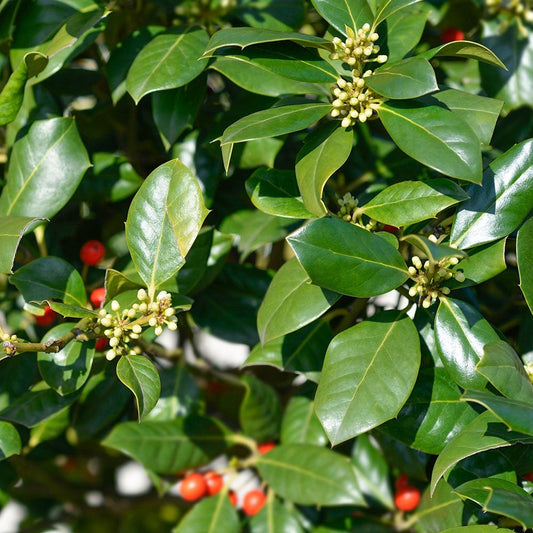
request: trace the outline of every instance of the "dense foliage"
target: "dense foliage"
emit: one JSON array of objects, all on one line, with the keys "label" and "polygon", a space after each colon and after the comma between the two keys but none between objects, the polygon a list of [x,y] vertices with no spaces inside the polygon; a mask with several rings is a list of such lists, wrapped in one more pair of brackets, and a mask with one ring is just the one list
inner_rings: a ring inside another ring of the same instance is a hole
[{"label": "dense foliage", "polygon": [[[533,529],[533,164],[531,85],[533,81],[533,11],[528,1],[434,0],[170,0],[98,2],[94,0],[3,0],[0,4],[0,60],[3,75],[0,108],[3,178],[0,199],[1,337],[0,388],[0,503],[20,502],[25,513],[20,531],[45,531],[59,524],[76,532],[302,532],[393,531],[485,533]],[[132,460],[142,465],[151,483],[142,493],[120,489],[114,479]]]}]

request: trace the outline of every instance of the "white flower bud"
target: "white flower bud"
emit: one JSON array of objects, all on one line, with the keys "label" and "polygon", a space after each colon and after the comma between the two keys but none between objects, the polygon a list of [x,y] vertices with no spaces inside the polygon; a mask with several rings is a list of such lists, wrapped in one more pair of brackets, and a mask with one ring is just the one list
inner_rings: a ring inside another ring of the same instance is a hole
[{"label": "white flower bud", "polygon": [[141,302],[144,301],[148,300],[148,295],[145,289],[142,288],[138,290],[137,295],[137,299],[141,301]]},{"label": "white flower bud", "polygon": [[463,272],[461,271],[457,271],[454,276],[457,281],[460,282],[464,282],[466,278]]},{"label": "white flower bud", "polygon": [[338,109],[333,109],[330,113],[331,117],[335,118],[339,116],[340,113]]},{"label": "white flower bud", "polygon": [[135,324],[132,328],[133,333],[140,334],[142,332],[142,328],[140,324]]},{"label": "white flower bud", "polygon": [[178,325],[177,322],[169,322],[167,325],[168,329],[170,329],[172,331],[176,331],[178,329]]},{"label": "white flower bud", "polygon": [[416,286],[411,286],[409,290],[409,294],[412,298],[413,297],[417,295],[417,290]]},{"label": "white flower bud", "polygon": [[127,315],[128,318],[134,318],[136,314],[136,310],[132,308],[128,310]]},{"label": "white flower bud", "polygon": [[106,316],[100,320],[101,325],[107,328],[111,326],[112,324],[112,320]]},{"label": "white flower bud", "polygon": [[415,256],[412,257],[411,261],[414,266],[419,270],[423,269],[422,268],[422,263],[419,257],[415,255]]},{"label": "white flower bud", "polygon": [[106,352],[106,359],[109,361],[113,360],[116,356],[117,355],[115,351],[111,349]]},{"label": "white flower bud", "polygon": [[376,59],[377,62],[382,64],[386,62],[388,60],[388,56],[383,54],[384,55],[379,55]]},{"label": "white flower bud", "polygon": [[160,325],[156,327],[154,331],[155,335],[158,336],[162,334],[163,330],[162,325],[161,327]]},{"label": "white flower bud", "polygon": [[379,38],[379,37],[378,33],[374,32],[369,37],[370,40],[374,42],[378,40]]},{"label": "white flower bud", "polygon": [[123,331],[121,327],[115,327],[113,331],[113,335],[118,338],[122,336]]},{"label": "white flower bud", "polygon": [[457,265],[459,263],[459,259],[456,257],[451,257],[449,260],[449,264],[452,265]]},{"label": "white flower bud", "polygon": [[409,266],[408,269],[409,274],[413,276],[417,274],[417,271],[415,267],[411,266]]},{"label": "white flower bud", "polygon": [[148,310],[148,307],[146,303],[143,303],[139,305],[139,310],[142,314],[146,314]]},{"label": "white flower bud", "polygon": [[151,317],[149,320],[149,324],[151,327],[155,327],[157,324],[158,323],[156,318],[155,317]]},{"label": "white flower bud", "polygon": [[425,299],[424,300],[422,303],[422,307],[426,309],[430,307],[432,302],[430,297],[429,297]]},{"label": "white flower bud", "polygon": [[370,30],[370,25],[369,23],[365,23],[362,27],[363,28],[361,28],[364,33],[365,31],[365,34],[369,32]]},{"label": "white flower bud", "polygon": [[114,348],[118,345],[120,341],[119,338],[115,337],[112,337],[109,342],[110,346],[113,348]]},{"label": "white flower bud", "polygon": [[351,119],[349,117],[344,117],[341,123],[341,126],[344,128],[348,128],[351,124]]},{"label": "white flower bud", "polygon": [[445,295],[451,294],[450,293],[450,288],[448,287],[441,287],[441,292]]},{"label": "white flower bud", "polygon": [[120,309],[120,305],[118,301],[117,300],[113,300],[111,303],[111,309],[116,312],[117,311]]}]

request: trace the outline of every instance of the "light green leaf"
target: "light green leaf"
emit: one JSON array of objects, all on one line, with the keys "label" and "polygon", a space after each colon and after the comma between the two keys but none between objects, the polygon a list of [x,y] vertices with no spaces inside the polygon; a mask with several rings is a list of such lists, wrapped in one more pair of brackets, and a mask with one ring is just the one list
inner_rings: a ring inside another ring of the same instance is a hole
[{"label": "light green leaf", "polygon": [[298,261],[293,258],[282,266],[275,275],[258,311],[258,331],[262,344],[301,328],[316,319],[326,311],[339,299],[340,295],[311,284],[309,278]]},{"label": "light green leaf", "polygon": [[441,533],[513,533],[512,530],[505,528],[501,528],[495,525],[471,525],[469,526],[463,526],[446,529]]},{"label": "light green leaf", "polygon": [[438,90],[437,82],[433,68],[427,60],[419,57],[411,57],[396,63],[386,64],[375,71],[374,74],[365,78],[365,83],[372,89],[379,94],[387,98],[394,99],[402,99],[415,98]]},{"label": "light green leaf", "polygon": [[367,297],[385,293],[401,285],[408,277],[407,267],[397,249],[384,239],[361,228],[336,218],[328,218],[316,219],[304,226],[287,238],[301,264],[313,283],[342,294],[359,297]]},{"label": "light green leaf", "polygon": [[275,498],[269,496],[262,510],[251,519],[250,524],[250,533],[276,533],[280,532],[287,533],[305,533],[294,512],[290,511]]},{"label": "light green leaf", "polygon": [[261,478],[279,495],[297,504],[326,506],[337,505],[365,505],[364,501],[357,485],[353,467],[348,459],[342,455],[325,448],[307,444],[283,444],[276,447],[268,453],[258,458],[257,465]]},{"label": "light green leaf", "polygon": [[150,360],[143,356],[139,355],[129,355],[120,357],[116,370],[118,378],[133,392],[136,402],[139,421],[143,419],[145,415],[151,411],[158,401],[161,390],[161,384],[158,371]]},{"label": "light green leaf", "polygon": [[531,311],[533,314],[533,248],[531,244],[533,241],[533,218],[529,218],[522,226],[518,232],[516,244],[517,261],[520,278],[520,288]]},{"label": "light green leaf", "polygon": [[339,32],[346,35],[346,26],[354,30],[361,28],[364,23],[372,24],[373,14],[366,0],[312,0],[313,5],[320,15]]},{"label": "light green leaf", "polygon": [[203,29],[196,26],[173,26],[165,31],[157,34],[141,51],[134,60],[128,72],[126,80],[126,88],[137,104],[146,94],[156,91],[180,87],[190,82],[202,72],[207,64],[207,59],[200,59],[208,41],[208,33]]},{"label": "light green leaf", "polygon": [[450,237],[450,243],[464,249],[495,240],[506,236],[517,228],[524,219],[533,209],[533,189],[530,185],[533,175],[533,167],[530,163],[533,159],[533,140],[530,139],[516,145],[492,162],[484,173],[481,186],[472,185],[465,191],[471,198],[461,205],[455,218]]},{"label": "light green leaf", "polygon": [[170,474],[205,464],[218,455],[224,452],[231,443],[231,436],[228,429],[221,423],[211,418],[192,415],[170,421],[160,421],[126,422],[115,425],[110,434],[102,441],[103,445],[117,450],[129,456],[154,472]]},{"label": "light green leaf", "polygon": [[65,304],[85,307],[87,303],[87,296],[84,282],[78,271],[66,261],[58,257],[46,256],[35,260],[20,268],[10,278],[10,282],[16,286],[22,294],[27,302],[40,302],[51,299],[62,300]]},{"label": "light green leaf", "polygon": [[313,400],[304,396],[294,395],[289,401],[283,415],[281,430],[280,440],[282,444],[299,443],[312,444],[318,446],[325,446],[328,442],[327,437],[315,413],[315,405]]},{"label": "light green leaf", "polygon": [[407,7],[417,3],[422,0],[378,0],[377,5],[376,12],[374,20],[374,25],[379,25],[383,21],[389,17],[393,15],[399,11]]},{"label": "light green leaf", "polygon": [[20,216],[2,216],[0,220],[0,272],[4,274],[8,274],[12,273],[15,256],[20,242],[23,236],[45,220],[44,218],[39,218]]},{"label": "light green leaf", "polygon": [[[420,363],[420,349],[418,332],[410,318],[395,311],[387,311],[376,315],[338,334],[333,340],[328,349],[315,398],[317,414],[332,444],[335,445],[367,431],[395,417],[410,395],[417,377]],[[403,364],[397,365],[396,360],[401,360]],[[389,368],[395,368],[395,372],[390,372]]]},{"label": "light green leaf", "polygon": [[330,176],[340,168],[346,161],[351,153],[353,142],[353,133],[343,128],[338,127],[338,122],[330,122],[319,128],[308,136],[303,147],[298,154],[295,168],[298,185],[305,207],[316,216],[320,217],[326,214],[327,210],[322,200],[322,193],[325,185]]},{"label": "light green leaf", "polygon": [[74,119],[68,118],[51,118],[53,119],[34,121],[27,134],[19,139],[13,147],[6,176],[7,182],[0,197],[0,214],[9,215],[52,218],[68,201],[74,193],[90,164],[87,153],[78,133]]},{"label": "light green leaf", "polygon": [[468,124],[451,111],[439,105],[421,105],[421,101],[411,100],[405,101],[391,101],[381,104],[378,110],[379,117],[387,131],[399,148],[411,157],[433,169],[449,176],[477,183],[481,183],[482,168],[480,143],[475,133]]},{"label": "light green leaf", "polygon": [[138,272],[152,294],[165,281],[174,275],[183,264],[185,255],[192,245],[208,212],[204,204],[200,187],[196,178],[181,161],[175,159],[160,166],[148,176],[131,203],[126,224],[126,238],[132,258]]},{"label": "light green leaf", "polygon": [[0,421],[0,461],[16,454],[20,454],[21,450],[21,441],[19,433],[13,425],[7,422]]},{"label": "light green leaf", "polygon": [[492,65],[500,67],[507,70],[505,65],[490,49],[480,43],[469,41],[460,40],[447,43],[431,49],[418,55],[417,57],[423,57],[429,60],[434,57],[445,56],[457,57],[474,59]]},{"label": "light green leaf", "polygon": [[432,179],[424,182],[420,181],[405,181],[391,185],[379,193],[360,209],[370,217],[383,223],[393,225],[398,227],[408,225],[435,217],[441,210],[469,198],[462,189],[450,180],[442,179]]}]

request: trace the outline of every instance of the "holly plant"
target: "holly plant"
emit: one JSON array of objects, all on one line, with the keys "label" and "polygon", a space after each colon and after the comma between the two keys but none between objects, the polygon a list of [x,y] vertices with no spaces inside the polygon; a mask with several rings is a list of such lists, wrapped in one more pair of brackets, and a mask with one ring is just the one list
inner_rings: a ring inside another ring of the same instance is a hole
[{"label": "holly plant", "polygon": [[[519,532],[533,528],[533,110],[533,6],[526,0],[146,0],[5,0],[0,3],[0,163],[3,173],[0,196],[0,499],[0,528],[6,531],[139,532],[309,533],[371,532],[463,533]],[[14,508],[20,514],[15,525],[4,522]]]}]

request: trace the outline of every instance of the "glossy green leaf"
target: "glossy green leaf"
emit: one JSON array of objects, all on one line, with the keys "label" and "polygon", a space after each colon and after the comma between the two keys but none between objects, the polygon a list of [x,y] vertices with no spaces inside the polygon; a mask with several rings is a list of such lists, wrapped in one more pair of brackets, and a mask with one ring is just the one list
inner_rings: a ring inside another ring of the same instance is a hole
[{"label": "glossy green leaf", "polygon": [[245,386],[245,393],[239,409],[239,419],[243,432],[248,436],[259,442],[264,442],[276,439],[278,435],[281,421],[281,404],[277,393],[275,389],[266,383],[250,375],[241,376],[240,382]]},{"label": "glossy green leaf", "polygon": [[307,6],[304,0],[291,0],[288,2],[285,0],[243,0],[236,5],[233,11],[237,17],[250,26],[257,28],[263,28],[275,30],[286,31],[301,28],[305,21],[306,12]]},{"label": "glossy green leaf", "polygon": [[429,454],[438,455],[450,440],[477,416],[476,411],[468,404],[461,401],[461,392],[444,368],[437,368],[422,370],[419,375],[412,393],[397,418],[386,423],[380,429],[386,433],[413,448]]},{"label": "glossy green leaf", "polygon": [[490,478],[470,480],[455,488],[454,490],[460,497],[472,500],[482,507],[484,511],[504,515],[520,523],[524,529],[529,527],[533,527],[533,510],[531,502],[531,497],[528,493],[521,489],[514,483],[505,480]]},{"label": "glossy green leaf", "polygon": [[[420,363],[420,350],[418,333],[410,318],[395,311],[388,311],[378,314],[342,332],[334,338],[327,351],[321,376],[315,398],[317,414],[332,444],[337,444],[369,430],[395,417],[410,395],[417,377]],[[394,362],[398,360],[402,361],[401,366]],[[395,368],[395,372],[390,372],[390,368]]]},{"label": "glossy green leaf", "polygon": [[225,28],[220,30],[213,35],[206,47],[204,56],[212,55],[214,51],[220,48],[235,46],[243,49],[248,46],[258,44],[281,41],[291,41],[300,44],[304,46],[324,48],[331,51],[333,48],[331,41],[312,35],[307,35],[302,33],[288,32],[260,28],[244,28]]},{"label": "glossy green leaf", "polygon": [[533,189],[529,186],[533,175],[531,163],[533,156],[533,140],[528,140],[514,146],[492,162],[484,173],[482,186],[471,185],[466,191],[471,198],[460,206],[453,225],[450,237],[451,243],[464,249],[476,245],[492,241],[506,236],[516,229],[533,208]]},{"label": "glossy green leaf", "polygon": [[20,454],[21,450],[21,441],[19,433],[13,425],[7,422],[0,421],[0,461],[16,454]]},{"label": "glossy green leaf", "polygon": [[[39,352],[37,360],[40,374],[47,384],[63,396],[67,395],[81,388],[88,378],[91,371],[95,351],[93,341],[84,342],[73,340],[56,353]],[[46,332],[41,341],[44,343],[59,338],[71,331],[75,323],[62,323]]]},{"label": "glossy green leaf", "polygon": [[198,181],[188,168],[177,158],[158,167],[148,176],[131,203],[126,224],[126,238],[131,255],[139,274],[152,293],[165,281],[176,273],[183,263],[186,255],[193,243],[208,212],[205,206]]},{"label": "glossy green leaf", "polygon": [[463,526],[446,529],[441,533],[512,533],[512,530],[505,528],[501,528],[495,525],[472,525],[470,526]]},{"label": "glossy green leaf", "polygon": [[409,101],[391,101],[381,104],[378,110],[379,117],[387,131],[399,148],[412,158],[437,171],[449,176],[477,183],[481,182],[482,171],[480,143],[475,133],[468,124],[451,111],[439,105],[422,105],[417,100]]},{"label": "glossy green leaf", "polygon": [[282,444],[300,443],[311,444],[318,446],[325,446],[328,442],[327,437],[315,413],[314,401],[305,396],[297,395],[291,398],[284,412],[282,422],[280,440]]},{"label": "glossy green leaf", "polygon": [[171,474],[206,463],[224,451],[230,444],[231,436],[223,424],[211,418],[195,416],[189,416],[169,421],[126,422],[115,425],[110,434],[101,443],[129,456],[154,472]]},{"label": "glossy green leaf", "polygon": [[259,209],[267,214],[285,217],[303,219],[312,218],[314,215],[304,206],[297,183],[294,171],[284,170],[279,170],[272,168],[260,168],[254,172],[246,182],[246,190],[253,204]]},{"label": "glossy green leaf", "polygon": [[489,411],[512,431],[519,432],[529,435],[533,435],[533,404],[529,402],[506,398],[482,391],[466,390],[463,395],[463,400],[476,403],[481,405]]},{"label": "glossy green leaf", "polygon": [[197,114],[203,102],[206,92],[206,78],[203,76],[199,76],[186,85],[173,89],[155,92],[152,97],[152,113],[162,141],[166,151],[173,145],[181,134],[188,128],[192,127]]},{"label": "glossy green leaf", "polygon": [[340,295],[324,289],[316,285],[311,284],[308,276],[296,259],[292,259],[283,265],[275,275],[258,311],[258,328],[260,339],[263,344],[296,330],[308,324],[320,316],[326,311],[339,299]]},{"label": "glossy green leaf", "polygon": [[61,258],[50,256],[37,259],[17,270],[14,275],[10,277],[10,282],[16,286],[22,294],[27,302],[39,302],[50,299],[62,300],[66,304],[70,304],[85,307],[87,300],[87,296],[84,282],[78,271],[71,265]]},{"label": "glossy green leaf", "polygon": [[344,456],[325,448],[307,444],[285,444],[277,446],[267,454],[258,458],[257,465],[261,478],[279,495],[297,504],[326,506],[335,505],[365,505],[358,487],[353,468],[349,460]]},{"label": "glossy green leaf", "polygon": [[221,145],[277,136],[304,129],[320,119],[331,110],[331,104],[310,103],[281,106],[260,111],[247,116],[234,123],[225,130],[220,140]]},{"label": "glossy green leaf", "polygon": [[5,408],[0,413],[0,420],[7,420],[30,428],[35,426],[46,419],[71,405],[79,396],[78,392],[65,396],[61,396],[43,381],[41,381],[20,395],[15,399]]},{"label": "glossy green leaf", "polygon": [[190,82],[202,72],[207,64],[207,60],[201,58],[209,38],[205,30],[197,26],[173,26],[165,31],[157,34],[141,51],[134,60],[128,72],[126,80],[126,88],[137,104],[146,94],[156,91],[180,87]]},{"label": "glossy green leaf", "polygon": [[313,283],[342,294],[359,297],[367,297],[385,293],[401,285],[408,277],[406,266],[401,256],[395,247],[380,237],[340,219],[327,217],[315,220],[299,229],[287,239],[297,257]]},{"label": "glossy green leaf", "polygon": [[250,520],[250,533],[275,533],[279,532],[288,533],[303,533],[304,531],[294,513],[291,512],[275,498],[268,497],[263,509]]},{"label": "glossy green leaf", "polygon": [[419,55],[429,60],[434,57],[445,56],[465,58],[474,59],[488,64],[506,69],[504,62],[490,49],[480,43],[462,40],[458,40],[444,44],[426,51]]},{"label": "glossy green leaf", "polygon": [[503,105],[502,101],[473,94],[459,90],[446,88],[430,96],[436,100],[442,103],[449,109],[456,113],[461,117],[468,117],[468,123],[478,137],[480,142],[487,145],[490,143],[495,126]]},{"label": "glossy green leaf", "polygon": [[0,218],[0,272],[4,274],[8,274],[12,273],[15,256],[20,242],[23,236],[46,219],[21,216],[5,216]]},{"label": "glossy green leaf", "polygon": [[422,0],[378,0],[376,3],[376,9],[374,21],[374,25],[379,25],[383,21],[389,17],[408,7],[421,1]]},{"label": "glossy green leaf", "polygon": [[4,125],[13,121],[16,117],[22,105],[24,94],[24,88],[28,77],[37,75],[45,68],[48,62],[48,58],[39,52],[31,52],[26,55],[9,77],[0,94],[0,125]]},{"label": "glossy green leaf", "polygon": [[262,346],[259,344],[254,347],[244,365],[270,365],[291,372],[296,372],[305,375],[307,379],[317,382],[320,374],[325,353],[333,335],[331,330],[326,323],[318,321],[294,332],[266,343]]},{"label": "glossy green leaf", "polygon": [[524,369],[523,363],[510,344],[504,341],[498,340],[484,345],[484,351],[483,356],[477,366],[477,371],[485,377],[500,393],[509,398],[531,404],[533,403],[533,385]]},{"label": "glossy green leaf", "polygon": [[390,509],[394,508],[393,498],[389,482],[389,468],[382,451],[377,444],[375,440],[369,437],[367,433],[357,436],[352,452],[352,462],[355,469],[357,482],[362,493],[372,501],[377,502],[386,508]]},{"label": "glossy green leaf", "polygon": [[34,121],[27,134],[19,139],[13,147],[6,176],[7,184],[3,189],[0,198],[0,214],[5,215],[51,218],[67,203],[74,193],[90,164],[87,153],[78,133],[74,119],[68,118],[51,118],[53,119]]},{"label": "glossy green leaf", "polygon": [[402,99],[415,98],[438,90],[437,82],[433,68],[427,60],[419,57],[412,57],[392,64],[388,63],[374,72],[374,74],[364,79],[365,83],[372,89],[379,94],[387,98],[394,99]]},{"label": "glossy green leaf", "polygon": [[323,189],[327,181],[346,161],[351,153],[353,142],[353,132],[339,127],[337,122],[331,122],[316,130],[307,137],[304,145],[298,154],[295,168],[297,181],[305,207],[316,216],[320,217],[326,214],[327,210],[322,200]]},{"label": "glossy green leaf", "polygon": [[338,31],[345,35],[346,33],[346,26],[354,30],[361,28],[364,23],[372,23],[373,18],[373,14],[366,0],[344,0],[340,1],[332,0],[312,0],[314,7],[322,17]]},{"label": "glossy green leaf", "polygon": [[65,432],[71,423],[70,416],[70,409],[64,409],[30,429],[30,439],[27,445],[33,448],[42,443],[56,438]]},{"label": "glossy green leaf", "polygon": [[241,530],[239,523],[239,518],[236,509],[231,503],[226,492],[222,491],[214,496],[204,499],[196,504],[183,518],[179,523],[172,531],[174,533],[216,533],[222,531],[229,533],[239,533]]},{"label": "glossy green leaf", "polygon": [[136,402],[139,421],[143,419],[145,415],[151,411],[158,401],[161,390],[161,384],[158,371],[152,362],[144,356],[138,355],[121,356],[116,369],[117,375],[121,382],[133,392]]},{"label": "glossy green leaf", "polygon": [[533,218],[529,218],[522,226],[518,232],[516,244],[517,261],[520,278],[520,288],[531,311],[533,312],[533,248],[531,244],[533,241]]},{"label": "glossy green leaf", "polygon": [[419,250],[430,259],[434,261],[438,261],[444,258],[455,257],[460,258],[467,257],[466,253],[446,245],[435,243],[425,236],[414,234],[408,234],[401,238],[401,240],[409,243],[415,247],[415,251]]},{"label": "glossy green leaf", "polygon": [[[424,4],[418,3],[396,12],[387,18],[386,31],[387,29],[386,38],[388,61],[395,62],[403,58],[418,44],[423,33],[428,16],[428,12]],[[378,29],[380,36],[384,28],[382,27]]]},{"label": "glossy green leaf", "polygon": [[491,413],[487,411],[481,414],[476,418],[450,441],[438,457],[434,465],[431,482],[431,491],[433,492],[440,478],[445,475],[461,460],[484,451],[510,446],[518,442],[527,443],[533,443],[533,438],[523,434],[511,431]]},{"label": "glossy green leaf", "polygon": [[500,26],[499,19],[492,21],[484,21],[482,42],[498,56],[508,69],[495,68],[490,64],[479,64],[479,70],[482,90],[490,96],[498,98],[504,101],[504,114],[523,105],[530,105],[530,80],[533,73],[533,37],[530,32],[523,32],[517,20],[510,20],[508,25],[505,29]]},{"label": "glossy green leaf", "polygon": [[469,198],[462,189],[450,180],[442,179],[433,179],[424,182],[420,181],[404,181],[391,185],[379,193],[369,202],[362,207],[363,212],[370,217],[383,223],[393,225],[398,227],[408,225],[435,217],[441,210]]},{"label": "glossy green leaf", "polygon": [[496,332],[478,311],[465,302],[441,297],[435,320],[435,336],[442,361],[455,382],[462,387],[483,390],[486,385],[486,379],[476,371],[476,367],[483,354],[483,346],[500,338]]}]

